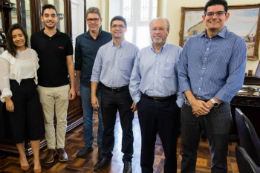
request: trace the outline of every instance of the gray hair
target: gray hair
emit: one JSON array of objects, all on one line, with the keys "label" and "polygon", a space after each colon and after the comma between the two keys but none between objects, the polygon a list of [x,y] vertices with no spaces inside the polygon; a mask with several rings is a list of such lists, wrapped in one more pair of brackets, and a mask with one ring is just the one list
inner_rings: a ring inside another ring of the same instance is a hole
[{"label": "gray hair", "polygon": [[101,14],[99,8],[95,7],[91,7],[87,9],[86,14],[86,19],[89,13],[94,13],[98,14],[101,19]]},{"label": "gray hair", "polygon": [[167,31],[171,30],[170,29],[170,24],[168,19],[166,18],[160,17],[158,17],[154,19],[149,23],[149,27],[151,28],[152,21],[153,22],[156,20],[164,20],[166,22],[167,26]]}]

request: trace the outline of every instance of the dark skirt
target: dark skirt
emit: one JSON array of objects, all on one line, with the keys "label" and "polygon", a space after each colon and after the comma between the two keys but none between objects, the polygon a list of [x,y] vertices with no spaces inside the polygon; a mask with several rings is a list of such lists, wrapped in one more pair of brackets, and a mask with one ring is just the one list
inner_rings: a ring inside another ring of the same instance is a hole
[{"label": "dark skirt", "polygon": [[16,144],[19,143],[23,143],[27,139],[32,141],[37,140],[44,138],[45,131],[44,126],[43,110],[39,99],[39,95],[36,89],[37,87],[33,79],[23,79],[20,84],[20,86],[16,80],[10,80],[10,88],[13,94],[11,98],[14,104],[14,112],[8,112],[8,115],[13,142]]}]

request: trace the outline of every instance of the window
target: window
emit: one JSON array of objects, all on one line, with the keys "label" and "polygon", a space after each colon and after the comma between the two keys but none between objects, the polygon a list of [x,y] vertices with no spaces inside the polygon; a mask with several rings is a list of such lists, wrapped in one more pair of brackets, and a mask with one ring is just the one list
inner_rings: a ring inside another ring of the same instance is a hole
[{"label": "window", "polygon": [[149,0],[141,0],[141,5],[140,10],[141,14],[140,17],[140,21],[148,21],[149,15]]},{"label": "window", "polygon": [[131,6],[132,4],[131,0],[124,0],[123,3],[123,15],[126,20],[126,21],[130,21],[131,19],[132,10]]},{"label": "window", "polygon": [[149,22],[153,19],[157,17],[157,0],[121,0],[121,12],[123,16],[127,21],[127,31],[125,37],[127,41],[131,42],[139,47],[139,49],[143,48],[151,44],[150,34],[149,27]]}]

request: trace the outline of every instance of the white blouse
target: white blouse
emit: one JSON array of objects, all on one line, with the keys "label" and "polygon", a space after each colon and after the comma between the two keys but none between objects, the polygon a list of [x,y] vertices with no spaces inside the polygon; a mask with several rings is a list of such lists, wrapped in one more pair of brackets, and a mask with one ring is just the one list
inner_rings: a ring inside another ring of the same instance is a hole
[{"label": "white blouse", "polygon": [[5,97],[10,96],[12,96],[12,93],[10,89],[10,83],[9,79],[11,79],[16,80],[19,84],[19,86],[22,79],[35,78],[36,84],[37,82],[37,70],[39,67],[38,61],[39,61],[37,53],[32,49],[28,48],[26,50],[22,51],[17,51],[17,53],[16,57],[13,57],[7,50],[3,52],[0,56],[0,90],[2,91],[1,100],[4,104],[5,100]]}]

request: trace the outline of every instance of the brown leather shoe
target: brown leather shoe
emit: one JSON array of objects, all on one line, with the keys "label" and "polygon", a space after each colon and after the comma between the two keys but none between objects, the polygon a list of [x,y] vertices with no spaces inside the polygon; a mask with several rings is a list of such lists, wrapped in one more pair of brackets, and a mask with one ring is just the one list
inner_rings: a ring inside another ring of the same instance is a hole
[{"label": "brown leather shoe", "polygon": [[62,162],[67,162],[68,161],[68,157],[67,154],[63,148],[59,148],[61,149],[57,149],[57,153],[59,157],[59,161]]},{"label": "brown leather shoe", "polygon": [[47,155],[45,159],[45,163],[50,163],[54,162],[54,158],[56,154],[57,154],[55,149],[48,149],[48,151]]}]

